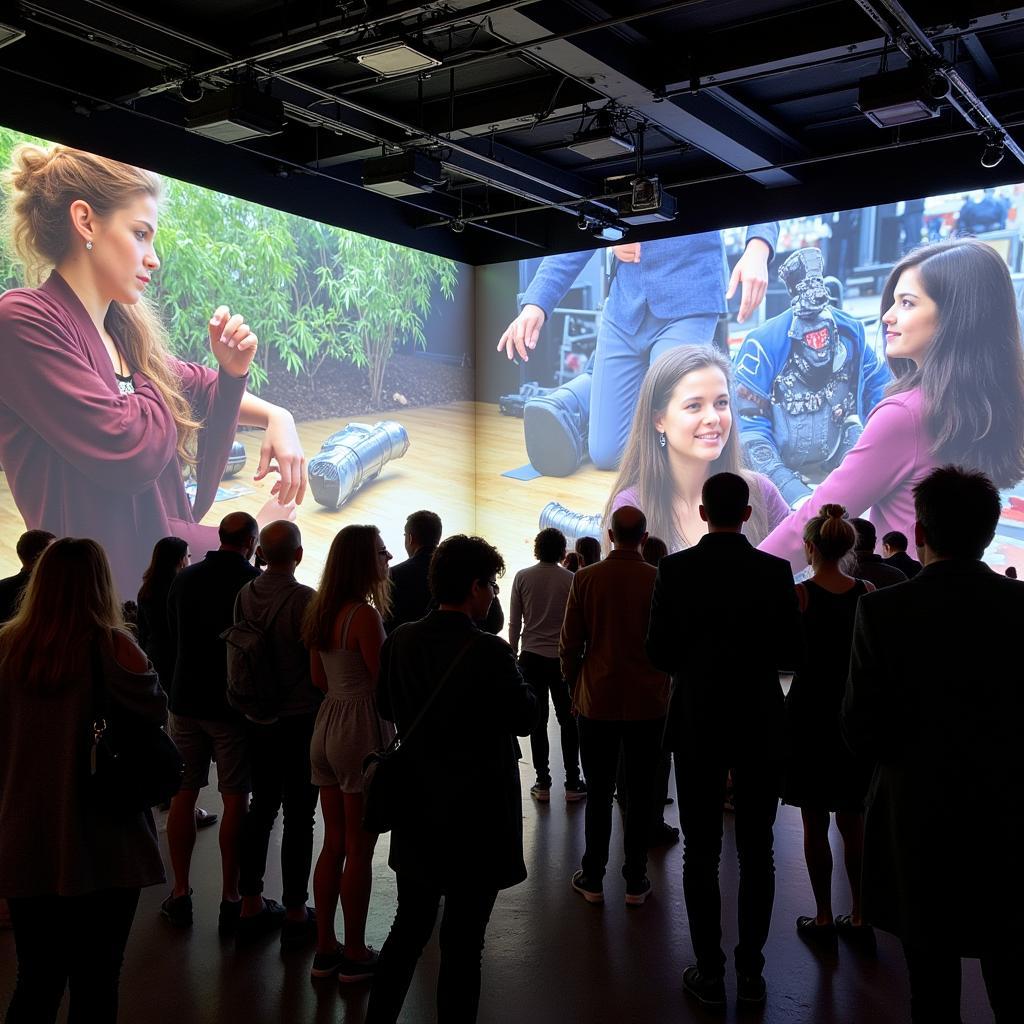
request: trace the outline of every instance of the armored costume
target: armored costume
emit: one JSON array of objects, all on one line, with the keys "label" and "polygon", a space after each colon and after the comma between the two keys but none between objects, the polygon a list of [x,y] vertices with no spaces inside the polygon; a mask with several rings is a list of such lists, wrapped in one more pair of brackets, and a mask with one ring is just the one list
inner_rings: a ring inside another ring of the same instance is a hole
[{"label": "armored costume", "polygon": [[818,248],[802,248],[785,260],[778,273],[791,295],[791,308],[748,333],[736,355],[735,371],[741,439],[749,466],[773,480],[792,509],[797,507],[811,494],[810,482],[818,482],[836,467],[861,435],[866,416],[882,397],[890,376],[887,366],[866,343],[862,323],[833,307],[824,280],[822,254]]}]

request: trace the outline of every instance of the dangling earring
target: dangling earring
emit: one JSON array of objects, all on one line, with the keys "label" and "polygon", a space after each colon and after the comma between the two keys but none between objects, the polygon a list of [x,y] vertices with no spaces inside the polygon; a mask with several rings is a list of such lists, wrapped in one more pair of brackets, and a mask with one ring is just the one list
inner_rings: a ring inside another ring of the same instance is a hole
[{"label": "dangling earring", "polygon": [[659,436],[658,444],[661,449],[665,449],[667,445],[667,438],[665,432],[661,432]]},{"label": "dangling earring", "polygon": [[92,251],[94,247],[92,241],[90,240],[85,243],[85,247],[87,251]]}]

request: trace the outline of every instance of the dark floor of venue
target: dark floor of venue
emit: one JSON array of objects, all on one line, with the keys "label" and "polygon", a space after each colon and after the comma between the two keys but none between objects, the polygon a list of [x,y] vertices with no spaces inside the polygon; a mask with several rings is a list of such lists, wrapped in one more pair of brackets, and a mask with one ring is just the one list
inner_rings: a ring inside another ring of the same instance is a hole
[{"label": "dark floor of venue", "polygon": [[[900,947],[891,937],[879,934],[877,958],[867,958],[841,943],[832,956],[815,953],[794,932],[795,917],[814,911],[802,857],[800,818],[795,808],[781,807],[776,830],[777,891],[772,932],[766,951],[767,1006],[761,1011],[735,1011],[733,977],[727,977],[729,1008],[725,1015],[704,1012],[683,993],[679,976],[691,957],[681,883],[681,845],[653,852],[649,870],[654,893],[644,906],[627,908],[614,850],[621,850],[620,822],[616,821],[603,907],[588,904],[568,887],[583,850],[584,803],[566,805],[556,782],[550,805],[534,805],[527,791],[534,778],[529,763],[522,762],[527,882],[500,895],[488,931],[479,1022],[530,1022],[534,1024],[641,1022],[759,1021],[763,1024],[905,1024],[909,1019],[909,999]],[[220,876],[216,828],[199,834],[193,868],[195,923],[190,931],[175,931],[158,916],[164,886],[144,891],[130,941],[122,979],[120,1020],[148,1024],[236,1021],[248,1024],[279,1024],[283,1021],[353,1024],[363,1021],[368,986],[341,987],[332,980],[313,983],[308,975],[313,949],[282,955],[276,937],[242,949],[218,937],[216,923]],[[386,865],[386,837],[378,846],[367,940],[378,949],[385,939],[395,905],[394,877]],[[438,960],[436,933],[419,966],[401,1020],[417,1024],[434,1020],[433,996]],[[726,950],[735,943],[736,864],[731,821],[727,814],[722,873]],[[977,962],[964,961],[963,1020],[969,1024],[992,1022]],[[0,1007],[6,1006],[14,981],[15,955],[11,932],[0,932]],[[279,898],[279,822],[272,843],[266,895]],[[841,871],[834,884],[837,914],[849,910]],[[216,790],[209,788],[200,802],[210,810],[220,811]],[[833,835],[836,862],[841,864],[841,845]],[[452,780],[451,800],[460,800],[457,780]],[[667,808],[666,818],[675,824],[675,806]]]}]

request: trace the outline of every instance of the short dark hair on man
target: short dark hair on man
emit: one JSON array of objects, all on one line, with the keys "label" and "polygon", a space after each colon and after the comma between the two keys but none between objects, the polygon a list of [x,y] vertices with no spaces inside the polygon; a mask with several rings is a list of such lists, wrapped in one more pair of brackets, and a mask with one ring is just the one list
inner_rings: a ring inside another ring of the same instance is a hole
[{"label": "short dark hair on man", "polygon": [[745,512],[749,504],[750,492],[746,480],[738,474],[727,472],[722,472],[710,476],[703,485],[701,499],[709,524],[722,527],[736,527],[743,522]]},{"label": "short dark hair on man", "polygon": [[16,554],[24,567],[31,568],[39,557],[52,541],[56,539],[54,534],[40,529],[34,529],[25,532],[19,538],[16,544]]},{"label": "short dark hair on man", "polygon": [[905,552],[908,548],[909,542],[907,536],[899,531],[888,531],[882,538],[882,544],[895,551]]},{"label": "short dark hair on man", "polygon": [[546,563],[557,563],[565,556],[567,548],[567,542],[563,533],[555,528],[545,528],[536,535],[534,546],[534,556],[539,560]]},{"label": "short dark hair on man", "polygon": [[505,563],[500,553],[482,538],[459,534],[448,538],[438,546],[431,559],[429,571],[429,585],[432,597],[439,604],[461,604],[469,597],[474,581],[485,581],[502,576],[505,571]]},{"label": "short dark hair on man", "polygon": [[629,505],[623,505],[612,513],[610,526],[613,539],[616,544],[626,546],[638,546],[647,530],[647,522],[644,513],[639,509]]},{"label": "short dark hair on man", "polygon": [[574,551],[582,558],[583,565],[588,566],[601,560],[601,543],[597,538],[589,536],[577,538],[574,547]]},{"label": "short dark hair on man", "polygon": [[949,464],[933,471],[913,488],[916,517],[929,547],[937,555],[949,558],[980,559],[995,534],[1001,510],[1000,492],[984,473]]},{"label": "short dark hair on man", "polygon": [[405,530],[414,544],[423,547],[432,548],[437,546],[442,536],[442,521],[436,513],[428,510],[421,510],[410,514],[406,521]]},{"label": "short dark hair on man", "polygon": [[258,524],[254,517],[244,512],[232,512],[223,518],[219,524],[218,535],[221,544],[231,547],[242,548],[252,539],[258,537]]},{"label": "short dark hair on man", "polygon": [[854,527],[857,537],[855,547],[855,551],[863,551],[874,552],[877,541],[877,532],[874,525],[868,520],[860,517],[848,520]]}]

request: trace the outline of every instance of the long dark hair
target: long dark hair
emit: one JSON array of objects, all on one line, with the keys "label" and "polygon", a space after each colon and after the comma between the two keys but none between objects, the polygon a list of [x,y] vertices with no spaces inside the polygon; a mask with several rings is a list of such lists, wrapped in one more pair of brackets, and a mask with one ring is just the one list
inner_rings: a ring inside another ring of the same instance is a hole
[{"label": "long dark hair", "polygon": [[179,537],[169,536],[159,540],[154,547],[150,563],[143,575],[143,581],[137,597],[141,601],[148,600],[158,594],[168,591],[182,561],[188,552],[188,543]]},{"label": "long dark hair", "polygon": [[907,359],[888,359],[894,380],[885,393],[894,395],[919,387],[923,394],[925,419],[932,442],[932,456],[939,462],[965,465],[982,471],[1000,488],[1015,486],[1024,476],[1024,358],[1014,290],[1005,261],[989,245],[973,239],[959,239],[914,249],[893,268],[882,294],[882,315],[891,308],[898,279],[910,267],[919,271],[924,289],[939,310],[936,334],[920,366]]}]

